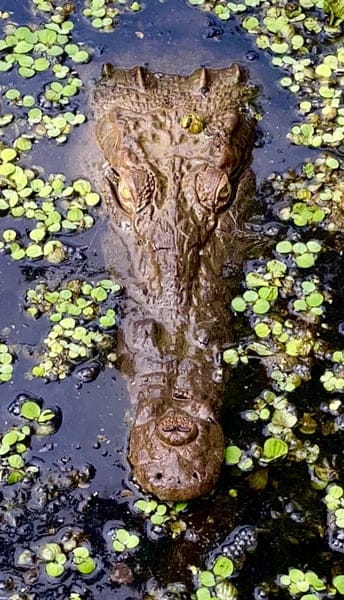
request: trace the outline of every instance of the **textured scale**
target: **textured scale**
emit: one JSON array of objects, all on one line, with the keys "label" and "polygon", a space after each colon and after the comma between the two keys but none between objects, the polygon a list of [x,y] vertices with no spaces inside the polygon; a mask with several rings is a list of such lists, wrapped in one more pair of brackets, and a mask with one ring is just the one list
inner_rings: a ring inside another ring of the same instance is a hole
[{"label": "textured scale", "polygon": [[126,288],[127,300],[119,349],[123,370],[129,374],[128,390],[136,411],[129,442],[129,459],[133,468],[133,477],[143,488],[166,500],[184,500],[209,492],[218,478],[223,457],[224,441],[219,419],[223,395],[223,383],[219,382],[219,369],[215,359],[230,339],[230,317],[228,308],[232,282],[221,275],[227,266],[240,264],[245,244],[240,241],[241,231],[254,189],[254,177],[249,168],[254,137],[254,121],[249,104],[253,91],[246,82],[246,73],[237,65],[216,71],[199,70],[187,77],[155,75],[141,69],[122,71],[106,64],[103,77],[95,87],[93,97],[96,137],[107,165],[100,175],[101,189],[113,234],[105,254]]}]

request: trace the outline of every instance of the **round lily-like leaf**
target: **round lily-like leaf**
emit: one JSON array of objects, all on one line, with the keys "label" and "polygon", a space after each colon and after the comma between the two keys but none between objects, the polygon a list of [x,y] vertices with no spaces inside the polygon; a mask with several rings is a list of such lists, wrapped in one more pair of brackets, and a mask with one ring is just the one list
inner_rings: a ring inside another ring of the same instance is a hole
[{"label": "round lily-like leaf", "polygon": [[227,465],[234,465],[239,463],[242,453],[241,449],[238,447],[234,445],[226,447],[225,452],[225,461]]},{"label": "round lily-like leaf", "polygon": [[55,562],[47,562],[45,566],[46,572],[48,576],[55,578],[59,577],[63,574],[64,570],[64,566],[62,564]]},{"label": "round lily-like leaf", "polygon": [[210,571],[201,571],[200,574],[200,581],[203,586],[207,587],[211,587],[215,585],[215,578],[212,572]]},{"label": "round lily-like leaf", "polygon": [[231,559],[225,556],[221,556],[216,559],[212,569],[214,574],[222,578],[226,578],[231,576],[234,570],[234,565]]},{"label": "round lily-like leaf", "polygon": [[39,418],[41,411],[40,406],[35,402],[31,401],[27,401],[22,404],[22,405],[20,409],[20,414],[25,418],[31,420],[36,420]]},{"label": "round lily-like leaf", "polygon": [[284,441],[277,438],[269,438],[264,442],[263,455],[264,460],[268,461],[272,461],[282,457],[288,454],[288,445]]},{"label": "round lily-like leaf", "polygon": [[77,569],[81,574],[88,575],[94,572],[96,568],[96,564],[95,560],[91,557],[90,556],[78,564],[77,565]]}]

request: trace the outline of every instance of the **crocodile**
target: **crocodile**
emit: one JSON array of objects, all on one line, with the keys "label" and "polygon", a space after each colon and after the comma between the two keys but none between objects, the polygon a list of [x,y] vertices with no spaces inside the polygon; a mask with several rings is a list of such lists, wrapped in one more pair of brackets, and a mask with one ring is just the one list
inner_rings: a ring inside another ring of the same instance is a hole
[{"label": "crocodile", "polygon": [[255,187],[255,179],[250,167],[254,136],[255,120],[250,107],[253,92],[244,69],[235,64],[227,68],[216,70],[199,69],[189,76],[154,74],[142,68],[120,70],[111,65],[104,65],[102,78],[96,83],[93,93],[93,106],[96,138],[103,158],[98,174],[112,240],[104,250],[126,290],[126,299],[118,348],[123,371],[127,375],[130,400],[136,407],[129,438],[129,458],[133,479],[145,490],[166,501],[183,501],[206,494],[212,490],[219,476],[224,452],[224,436],[220,421],[224,390],[221,350],[231,341],[230,312],[228,308],[233,286],[231,270],[242,262],[244,245],[242,231]]}]

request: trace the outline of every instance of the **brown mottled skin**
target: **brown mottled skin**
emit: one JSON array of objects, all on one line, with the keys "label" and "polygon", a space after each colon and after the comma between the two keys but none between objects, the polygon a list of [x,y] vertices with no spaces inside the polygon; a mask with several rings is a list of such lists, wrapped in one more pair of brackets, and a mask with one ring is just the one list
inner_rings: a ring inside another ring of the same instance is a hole
[{"label": "brown mottled skin", "polygon": [[129,460],[133,469],[133,477],[143,489],[165,500],[185,500],[208,493],[216,483],[223,459],[224,439],[219,419],[224,389],[221,374],[220,351],[230,339],[230,278],[222,276],[227,266],[239,264],[242,258],[241,229],[254,189],[254,176],[249,169],[254,131],[254,120],[249,116],[248,101],[252,93],[246,83],[245,73],[237,65],[217,71],[200,70],[187,77],[154,75],[141,69],[121,71],[106,64],[103,78],[95,87],[93,99],[97,139],[105,159],[102,190],[114,235],[115,250],[111,255],[111,262],[126,288],[127,300],[123,326],[123,354],[130,367],[128,390],[136,411],[129,442]]}]

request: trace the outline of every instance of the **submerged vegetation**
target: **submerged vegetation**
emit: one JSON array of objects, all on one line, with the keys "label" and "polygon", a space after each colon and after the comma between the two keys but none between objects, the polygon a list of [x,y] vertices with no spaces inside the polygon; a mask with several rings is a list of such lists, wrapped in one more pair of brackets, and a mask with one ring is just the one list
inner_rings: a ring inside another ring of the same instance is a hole
[{"label": "submerged vegetation", "polygon": [[[189,0],[189,4],[211,11],[222,21],[236,19],[245,33],[254,38],[258,51],[268,53],[282,88],[294,96],[297,115],[288,135],[288,143],[319,151],[296,170],[271,175],[257,194],[267,221],[272,221],[275,240],[266,235],[266,253],[255,254],[245,265],[245,277],[229,308],[241,332],[234,345],[225,349],[223,357],[235,376],[253,370],[263,384],[259,393],[246,392],[235,417],[241,424],[232,434],[225,452],[225,513],[228,502],[239,503],[244,489],[258,498],[264,493],[273,506],[263,522],[266,528],[291,520],[294,528],[288,539],[292,547],[303,537],[323,543],[320,560],[314,565],[285,556],[283,573],[276,571],[248,593],[258,599],[289,598],[312,600],[344,596],[344,573],[339,559],[344,551],[344,493],[340,435],[343,431],[344,354],[338,282],[324,275],[327,256],[336,261],[342,250],[344,192],[343,175],[344,110],[341,104],[344,56],[340,35],[344,16],[342,0],[302,0],[295,2]],[[145,3],[122,0],[86,0],[77,4],[55,0],[28,0],[32,15],[29,25],[20,26],[15,23],[16,14],[0,10],[2,33],[0,41],[1,103],[0,181],[1,251],[22,268],[37,268],[38,275],[25,291],[23,302],[28,319],[46,321],[42,347],[29,352],[29,388],[32,378],[63,381],[77,369],[79,384],[94,380],[104,364],[113,364],[116,359],[114,343],[120,288],[110,277],[84,279],[76,268],[80,259],[77,236],[93,228],[101,198],[86,179],[69,180],[63,173],[48,174],[31,159],[37,147],[58,150],[87,120],[80,108],[87,79],[86,66],[95,51],[75,36],[78,18],[101,33],[113,30],[123,11],[132,14],[145,9]],[[46,473],[34,453],[36,440],[43,436],[53,440],[62,418],[59,407],[48,408],[43,400],[25,392],[11,403],[0,433],[0,480],[3,488],[1,525],[9,536],[17,530],[25,538],[25,510],[38,520],[42,507],[48,507],[39,540],[30,540],[9,559],[14,575],[3,574],[0,587],[9,600],[36,600],[35,584],[40,581],[59,598],[74,600],[97,598],[91,584],[106,566],[112,586],[127,585],[141,577],[141,563],[148,544],[164,538],[197,540],[190,507],[181,502],[172,506],[135,495],[123,522],[107,521],[101,542],[76,526],[65,528],[53,513],[68,502],[64,492],[72,495],[70,509],[78,524],[92,499],[85,502],[71,492],[90,485],[93,467],[73,468],[65,456],[54,472]],[[140,589],[140,598],[184,598],[230,600],[241,597],[241,569],[257,547],[259,527],[236,527],[228,534],[228,523],[207,560],[188,556],[182,567],[192,580],[194,589],[170,585],[162,591],[151,583]],[[0,355],[0,383],[16,382],[16,365],[24,358],[20,347],[7,341],[8,327],[1,332]],[[56,269],[52,282],[44,274],[55,265],[71,267],[59,277]],[[196,115],[186,115],[185,128],[193,128]],[[68,582],[57,589],[56,582]]]}]

